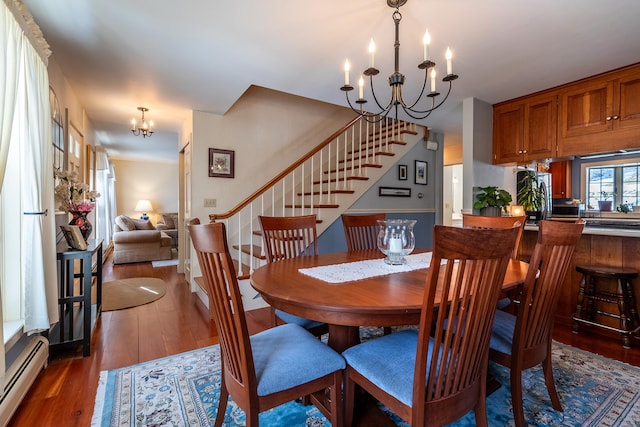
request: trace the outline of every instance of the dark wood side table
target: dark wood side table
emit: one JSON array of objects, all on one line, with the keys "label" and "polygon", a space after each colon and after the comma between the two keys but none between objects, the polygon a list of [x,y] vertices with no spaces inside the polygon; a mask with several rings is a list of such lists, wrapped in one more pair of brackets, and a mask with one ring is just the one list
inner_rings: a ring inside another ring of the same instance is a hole
[{"label": "dark wood side table", "polygon": [[[85,251],[72,249],[64,242],[57,246],[58,274],[58,286],[59,322],[51,329],[49,337],[52,350],[61,347],[71,347],[82,343],[84,357],[90,356],[91,333],[102,310],[102,239],[89,239],[87,243],[88,247]],[[92,303],[92,277],[96,277],[96,284],[95,302]]]}]

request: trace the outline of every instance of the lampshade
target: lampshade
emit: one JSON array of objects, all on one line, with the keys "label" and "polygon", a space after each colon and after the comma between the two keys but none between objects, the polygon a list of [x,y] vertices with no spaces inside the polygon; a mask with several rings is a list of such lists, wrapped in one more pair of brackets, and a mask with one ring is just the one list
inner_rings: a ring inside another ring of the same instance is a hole
[{"label": "lampshade", "polygon": [[513,216],[519,216],[524,215],[525,211],[524,212],[524,207],[520,205],[511,205],[509,211],[510,209],[510,215]]},{"label": "lampshade", "polygon": [[153,210],[152,206],[149,200],[142,199],[138,201],[136,206],[135,209],[136,212],[142,212],[144,213],[149,212]]}]

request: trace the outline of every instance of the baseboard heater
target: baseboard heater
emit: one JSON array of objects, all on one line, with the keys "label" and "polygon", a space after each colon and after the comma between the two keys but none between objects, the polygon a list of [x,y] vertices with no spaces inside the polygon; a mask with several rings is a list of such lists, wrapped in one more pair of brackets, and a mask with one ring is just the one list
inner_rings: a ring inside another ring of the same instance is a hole
[{"label": "baseboard heater", "polygon": [[7,370],[5,377],[6,378],[4,390],[0,398],[0,426],[6,426],[17,408],[40,372],[43,369],[47,366],[49,351],[49,344],[47,339],[41,336],[37,336],[30,340],[25,348]]}]

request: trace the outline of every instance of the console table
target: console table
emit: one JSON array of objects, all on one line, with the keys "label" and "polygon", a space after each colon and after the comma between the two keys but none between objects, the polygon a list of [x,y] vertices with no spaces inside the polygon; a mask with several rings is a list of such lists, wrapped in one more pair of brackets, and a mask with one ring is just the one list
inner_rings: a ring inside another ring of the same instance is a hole
[{"label": "console table", "polygon": [[[52,349],[59,347],[70,347],[82,343],[84,357],[90,355],[91,333],[102,310],[102,239],[88,239],[87,244],[87,250],[77,250],[69,248],[65,241],[57,246],[58,274],[58,286],[59,322],[50,330],[50,341]],[[96,278],[95,284],[96,288],[95,300],[92,304],[92,277]]]}]

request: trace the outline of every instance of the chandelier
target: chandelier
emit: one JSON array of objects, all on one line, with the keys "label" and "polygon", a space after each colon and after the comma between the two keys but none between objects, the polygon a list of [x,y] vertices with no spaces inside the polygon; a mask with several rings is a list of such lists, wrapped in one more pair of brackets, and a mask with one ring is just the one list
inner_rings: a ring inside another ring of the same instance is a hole
[{"label": "chandelier", "polygon": [[[408,103],[403,99],[402,88],[406,77],[399,71],[399,55],[400,51],[399,28],[402,17],[399,8],[405,4],[408,0],[387,0],[387,5],[395,9],[392,15],[395,26],[395,69],[388,79],[391,90],[390,100],[386,106],[381,105],[379,101],[373,86],[373,77],[380,72],[374,66],[375,45],[372,38],[369,48],[370,55],[369,66],[360,77],[358,82],[359,96],[354,102],[360,106],[356,110],[349,97],[349,92],[355,88],[350,85],[349,78],[350,65],[347,58],[344,65],[345,83],[340,89],[344,91],[348,103],[352,110],[371,122],[376,122],[384,119],[392,109],[395,109],[395,116],[397,120],[399,106],[411,118],[419,120],[427,117],[444,103],[450,94],[453,81],[459,77],[452,73],[452,66],[451,62],[452,56],[451,50],[447,47],[446,56],[446,65],[447,73],[441,81],[448,83],[448,91],[442,100],[436,104],[436,98],[441,94],[436,89],[436,76],[435,63],[430,60],[429,55],[430,36],[427,30],[423,39],[424,51],[423,60],[417,67],[425,72],[424,79],[420,93],[415,101]],[[369,77],[371,92],[374,101],[378,108],[378,112],[363,111],[363,105],[368,102],[364,97],[364,89],[365,83],[363,75]],[[430,77],[430,91],[425,94],[425,90]],[[424,98],[432,98],[422,103],[426,106],[417,106]]]},{"label": "chandelier", "polygon": [[145,118],[145,112],[149,112],[149,109],[145,107],[138,107],[137,109],[141,111],[142,115],[141,120],[141,126],[137,127],[137,123],[135,118],[132,119],[131,124],[131,130],[135,136],[141,135],[142,133],[143,138],[150,137],[154,133],[153,128],[154,124],[152,120],[146,121]]}]

